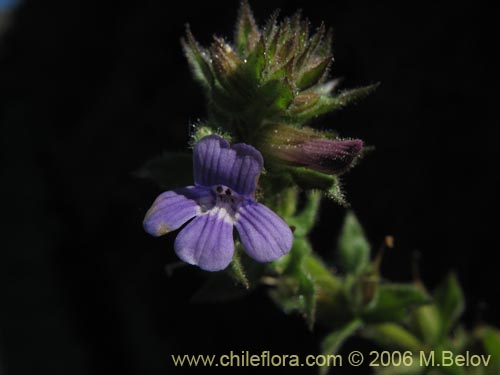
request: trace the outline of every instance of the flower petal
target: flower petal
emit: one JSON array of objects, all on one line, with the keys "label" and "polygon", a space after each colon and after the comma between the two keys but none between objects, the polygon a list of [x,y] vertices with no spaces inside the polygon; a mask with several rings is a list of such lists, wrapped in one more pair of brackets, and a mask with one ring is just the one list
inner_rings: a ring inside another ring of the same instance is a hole
[{"label": "flower petal", "polygon": [[239,194],[246,195],[252,195],[256,189],[257,181],[263,166],[263,158],[260,152],[250,145],[240,143],[233,145],[232,150],[236,151],[236,160],[231,170],[230,179],[228,182],[228,186],[235,186],[233,187]]},{"label": "flower petal", "polygon": [[165,192],[159,195],[146,214],[143,223],[145,231],[154,236],[160,236],[178,228],[190,219],[204,211],[213,207],[214,203],[214,197],[209,189],[202,187],[189,186]]},{"label": "flower petal", "polygon": [[249,200],[240,207],[237,221],[235,225],[243,245],[246,251],[251,257],[260,262],[268,262],[279,258],[290,251],[293,241],[293,235],[289,227],[278,215],[262,204]]},{"label": "flower petal", "polygon": [[193,164],[195,184],[204,186],[225,185],[232,188],[238,193],[242,195],[251,195],[255,191],[257,180],[263,166],[263,158],[259,151],[251,146],[244,144],[236,144],[231,148],[227,142],[221,137],[217,135],[211,135],[204,138],[197,143],[194,150]]},{"label": "flower petal", "polygon": [[217,271],[225,269],[231,261],[234,253],[233,228],[233,224],[227,213],[224,209],[215,208],[210,212],[196,218],[191,222],[180,232],[175,241],[174,247],[177,254],[181,260],[190,264],[197,265],[201,268],[208,271]]}]

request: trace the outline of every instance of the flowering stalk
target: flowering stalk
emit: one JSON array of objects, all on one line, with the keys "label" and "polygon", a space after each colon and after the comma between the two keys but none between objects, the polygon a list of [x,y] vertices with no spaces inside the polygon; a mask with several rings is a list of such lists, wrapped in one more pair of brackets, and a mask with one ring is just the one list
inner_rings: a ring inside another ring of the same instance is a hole
[{"label": "flowering stalk", "polygon": [[[355,165],[363,151],[363,140],[343,139],[331,131],[320,131],[311,127],[311,120],[342,107],[371,93],[376,85],[336,92],[337,81],[327,79],[332,64],[331,35],[322,23],[315,33],[310,32],[310,23],[297,14],[278,23],[276,12],[263,27],[258,27],[248,4],[244,0],[240,10],[233,43],[216,36],[209,48],[199,46],[189,28],[182,44],[194,77],[202,86],[208,102],[208,119],[197,126],[192,138],[193,154],[167,154],[150,162],[139,172],[140,176],[154,178],[167,190],[158,197],[145,216],[144,227],[149,234],[160,236],[186,225],[177,236],[174,247],[179,259],[208,271],[219,271],[212,278],[231,277],[246,288],[236,288],[230,279],[223,285],[226,291],[203,288],[197,297],[206,300],[211,294],[219,301],[221,295],[237,295],[263,284],[269,286],[270,297],[287,313],[297,312],[303,315],[312,330],[316,321],[332,330],[321,345],[325,354],[335,353],[346,338],[357,333],[380,344],[414,352],[436,348],[448,348],[458,353],[481,344],[485,353],[500,348],[500,337],[492,328],[484,327],[471,334],[455,329],[465,303],[457,279],[451,275],[432,296],[419,280],[409,284],[382,283],[380,275],[381,252],[373,258],[371,248],[356,217],[348,212],[337,246],[338,270],[334,272],[313,250],[308,236],[315,222],[322,197],[332,198],[342,204],[346,203],[338,178]],[[398,375],[402,369],[393,368],[389,373]],[[447,373],[466,374],[458,368]],[[393,247],[389,237],[383,247]],[[416,369],[412,374],[422,374],[425,369]],[[193,178],[184,172],[193,169]]]}]

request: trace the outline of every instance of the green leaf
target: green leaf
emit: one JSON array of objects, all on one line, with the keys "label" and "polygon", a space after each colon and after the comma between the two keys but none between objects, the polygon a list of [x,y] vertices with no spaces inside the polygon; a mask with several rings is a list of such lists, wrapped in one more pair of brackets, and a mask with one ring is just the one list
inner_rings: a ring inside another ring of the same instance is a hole
[{"label": "green leaf", "polygon": [[[287,187],[289,188],[279,189],[277,191],[263,192],[263,196],[266,196],[267,200],[266,204],[271,208],[280,216],[286,219],[287,222],[296,212],[298,195],[298,189],[295,187]],[[273,197],[273,203],[270,202],[270,197]],[[273,183],[274,187],[278,184],[274,184]],[[294,224],[289,223],[290,226]]]},{"label": "green leaf", "polygon": [[186,35],[187,39],[181,39],[181,43],[195,79],[202,84],[205,88],[209,89],[213,86],[214,78],[209,64],[207,51],[205,51],[199,46],[191,32],[189,26],[186,27]]},{"label": "green leaf", "polygon": [[434,304],[430,304],[422,306],[415,309],[413,316],[416,325],[422,339],[426,344],[433,345],[438,341],[441,330],[441,319],[440,314],[437,308]]},{"label": "green leaf", "polygon": [[341,280],[331,272],[321,258],[313,253],[311,253],[304,258],[303,263],[304,270],[313,277],[317,288],[322,291],[329,294],[336,293],[341,289]]},{"label": "green leaf", "polygon": [[240,7],[239,11],[238,18],[236,25],[235,36],[235,42],[237,50],[242,57],[247,55],[253,48],[257,42],[260,36],[260,32],[259,31],[251,9],[247,0],[243,0]]},{"label": "green leaf", "polygon": [[[277,287],[269,292],[272,299],[282,308],[285,313],[290,313],[295,311],[301,313],[304,317],[310,330],[315,322],[317,293],[315,284],[312,276],[301,267],[301,264],[291,261],[285,273],[279,280]],[[300,252],[305,249],[301,244],[294,244],[296,255],[302,259]],[[307,243],[306,239],[302,239],[301,243]]]},{"label": "green leaf", "polygon": [[325,192],[326,197],[333,200],[346,207],[347,203],[343,194],[338,176],[330,175],[326,174],[303,167],[287,167],[287,170],[290,174],[294,182],[300,187],[306,190],[317,189]]},{"label": "green leaf", "polygon": [[[327,335],[321,344],[321,352],[325,357],[336,354],[346,339],[353,335],[362,325],[362,321],[358,320],[354,320],[343,326],[341,329],[339,329],[334,331]],[[322,366],[319,371],[320,375],[326,375],[331,367],[327,366]]]},{"label": "green leaf", "polygon": [[312,330],[315,322],[316,314],[316,301],[317,297],[316,293],[316,289],[312,276],[305,272],[301,272],[299,279],[299,298],[303,300],[303,312],[309,329]]},{"label": "green leaf", "polygon": [[416,307],[429,303],[430,299],[428,295],[419,288],[411,284],[386,284],[379,286],[375,301],[363,313],[363,319],[368,322],[398,322],[402,321],[407,317],[410,310]]},{"label": "green leaf", "polygon": [[315,107],[321,97],[319,94],[310,91],[306,91],[298,94],[294,99],[287,111],[288,115],[292,117],[296,114],[300,114],[310,109]]},{"label": "green leaf", "polygon": [[370,260],[370,253],[371,249],[369,244],[365,237],[364,232],[359,222],[353,212],[349,211],[345,217],[343,227],[338,242],[339,260],[342,267],[345,272],[355,274],[360,274],[367,266]]},{"label": "green leaf", "polygon": [[325,35],[325,26],[323,22],[322,22],[316,32],[306,43],[306,45],[302,53],[298,56],[297,61],[297,66],[302,66],[310,62],[314,58],[316,57],[314,53],[317,49],[317,48],[321,43]]},{"label": "green leaf", "polygon": [[322,115],[342,108],[353,102],[360,100],[375,90],[378,84],[374,84],[361,88],[348,90],[341,92],[335,96],[321,96],[319,100],[314,105],[299,113],[296,111],[288,113],[288,114],[284,119],[292,122],[301,124],[311,120]]},{"label": "green leaf", "polygon": [[330,56],[320,61],[317,65],[310,67],[305,71],[301,75],[297,82],[297,87],[301,90],[306,89],[320,82],[321,78],[324,77],[325,73],[327,70],[332,60],[331,56]]},{"label": "green leaf", "polygon": [[289,254],[289,260],[284,275],[287,275],[291,279],[296,281],[298,285],[296,296],[299,300],[299,311],[303,313],[310,329],[312,329],[315,321],[316,301],[316,288],[312,276],[303,266],[303,261],[305,257],[312,253],[312,249],[310,243],[305,237],[295,236],[292,248]]},{"label": "green leaf", "polygon": [[265,65],[265,47],[263,37],[257,43],[255,47],[252,51],[248,56],[243,66],[248,76],[249,81],[254,83],[256,85],[261,82],[262,75]]},{"label": "green leaf", "polygon": [[415,336],[402,326],[394,323],[384,323],[367,326],[363,331],[363,335],[375,342],[385,349],[390,349],[409,350],[414,352],[418,352],[424,349],[424,345]]},{"label": "green leaf", "polygon": [[481,330],[482,341],[486,356],[487,355],[491,355],[491,362],[488,368],[498,374],[500,374],[500,333],[497,328],[487,327],[483,327]]},{"label": "green leaf", "polygon": [[294,232],[294,240],[290,252],[285,256],[271,263],[276,266],[276,270],[281,273],[283,273],[288,276],[294,277],[303,272],[302,267],[304,257],[311,254],[312,250],[311,245],[308,240],[308,239],[302,236],[298,236]]},{"label": "green leaf", "polygon": [[445,337],[455,325],[465,308],[465,302],[462,290],[457,278],[454,274],[450,274],[436,290],[434,294],[434,298],[441,317],[442,325],[440,337]]},{"label": "green leaf", "polygon": [[161,155],[149,161],[142,167],[133,173],[137,177],[152,180],[165,190],[181,187],[193,184],[192,168],[192,157],[190,153],[184,152],[166,152]]},{"label": "green leaf", "polygon": [[330,187],[326,192],[326,197],[334,201],[342,206],[346,207],[350,206],[346,199],[343,191],[341,185],[340,181],[338,176],[332,176],[333,178],[333,183]]},{"label": "green leaf", "polygon": [[289,225],[295,227],[294,236],[306,236],[312,229],[316,221],[321,195],[319,191],[309,191],[306,195],[306,202],[301,212],[292,217],[288,218],[287,221]]},{"label": "green leaf", "polygon": [[262,104],[269,116],[271,116],[276,113],[279,113],[287,109],[293,100],[294,94],[291,85],[285,80],[270,80],[263,85],[259,90],[258,94],[260,99],[258,105]]}]

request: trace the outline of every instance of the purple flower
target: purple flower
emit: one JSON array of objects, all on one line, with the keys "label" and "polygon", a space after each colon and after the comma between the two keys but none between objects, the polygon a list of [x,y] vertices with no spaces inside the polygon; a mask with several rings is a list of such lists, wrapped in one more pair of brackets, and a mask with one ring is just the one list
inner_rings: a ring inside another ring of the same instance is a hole
[{"label": "purple flower", "polygon": [[180,259],[208,271],[217,271],[226,268],[232,260],[234,251],[233,226],[237,229],[242,244],[249,256],[260,262],[268,262],[279,258],[289,252],[294,238],[289,227],[283,220],[267,207],[255,201],[254,197],[257,181],[263,166],[263,157],[254,147],[244,144],[236,144],[231,147],[224,139],[216,135],[206,136],[195,145],[193,159],[194,185],[165,192],[159,195],[147,213],[143,222],[146,232],[154,236],[160,236],[178,228],[194,217],[181,231],[175,241],[174,248]]}]

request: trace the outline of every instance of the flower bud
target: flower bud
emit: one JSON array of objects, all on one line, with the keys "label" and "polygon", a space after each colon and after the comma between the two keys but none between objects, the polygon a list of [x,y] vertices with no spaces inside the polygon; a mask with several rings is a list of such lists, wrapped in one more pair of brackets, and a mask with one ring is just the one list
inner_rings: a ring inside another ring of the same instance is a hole
[{"label": "flower bud", "polygon": [[276,159],[289,165],[305,167],[322,173],[336,175],[340,174],[348,170],[353,164],[361,152],[363,145],[363,141],[356,139],[348,139],[346,140],[329,138],[327,134],[322,133],[309,128],[304,128],[300,129],[285,125],[276,125],[270,129],[269,133],[264,146],[265,153]]}]

